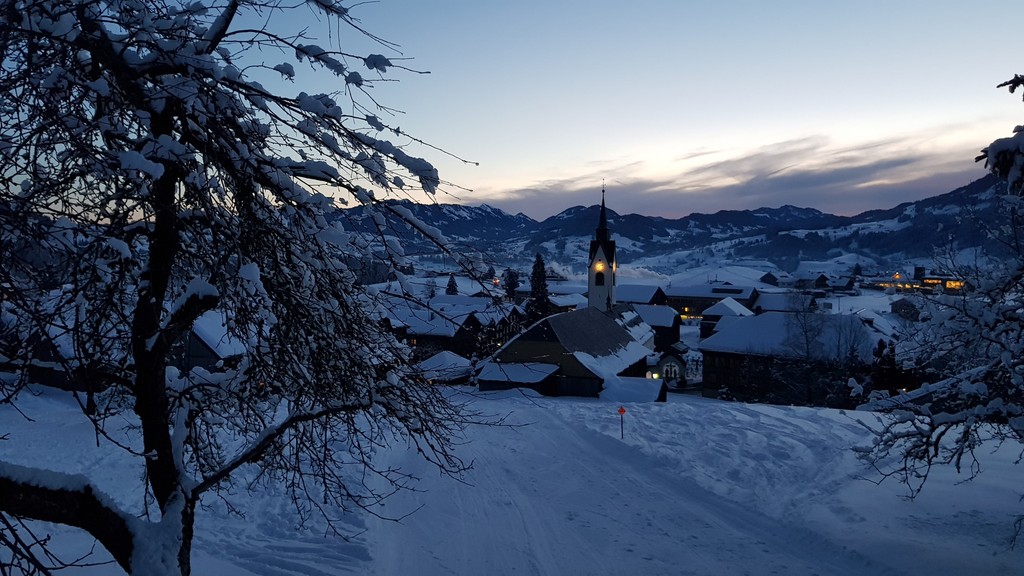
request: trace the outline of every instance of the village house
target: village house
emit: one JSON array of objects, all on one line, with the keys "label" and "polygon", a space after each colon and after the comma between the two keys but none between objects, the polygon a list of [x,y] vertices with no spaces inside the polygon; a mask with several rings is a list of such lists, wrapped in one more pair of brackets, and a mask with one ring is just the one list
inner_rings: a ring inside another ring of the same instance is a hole
[{"label": "village house", "polygon": [[[646,380],[647,358],[653,351],[632,338],[627,330],[612,318],[595,308],[588,307],[547,317],[538,322],[503,346],[482,367],[477,377],[481,391],[517,388],[529,388],[550,396],[599,396],[608,378],[629,377],[642,381]],[[634,383],[648,388],[661,385],[650,381]]]},{"label": "village house", "polygon": [[753,304],[759,292],[756,288],[748,286],[740,286],[727,283],[711,282],[713,283],[683,286],[671,286],[665,289],[667,304],[675,308],[680,315],[685,318],[697,318],[701,316],[703,311],[726,298],[731,298],[749,309]]},{"label": "village house", "polygon": [[702,314],[702,318],[700,324],[700,338],[705,339],[709,337],[716,331],[716,327],[724,317],[740,317],[753,315],[753,312],[732,298],[728,297],[705,309]]},{"label": "village house", "polygon": [[413,350],[415,358],[424,359],[442,351],[448,351],[467,358],[487,356],[520,330],[526,315],[521,307],[497,301],[495,298],[440,294],[424,302],[392,294],[383,294],[381,303],[375,308],[377,315],[391,327],[396,336],[402,338]]},{"label": "village house", "polygon": [[888,335],[876,329],[873,321],[867,321],[853,314],[789,313],[767,312],[762,314],[734,318],[729,322],[720,322],[715,333],[700,343],[699,348],[703,356],[703,392],[706,396],[731,398],[743,401],[812,405],[827,405],[849,397],[844,387],[849,378],[866,374],[872,362],[874,345]]},{"label": "village house", "polygon": [[656,352],[666,352],[679,342],[681,319],[672,307],[652,305],[635,304],[630,307],[648,327],[652,328],[654,334],[653,347]]},{"label": "village house", "polygon": [[416,367],[429,382],[439,384],[463,384],[469,380],[473,371],[472,361],[449,351],[441,351],[417,364]]},{"label": "village house", "polygon": [[615,298],[617,303],[622,303],[646,305],[663,305],[667,304],[667,297],[663,289],[656,285],[649,285],[629,284],[627,285],[619,285],[616,290]]},{"label": "village house", "polygon": [[824,290],[829,289],[830,279],[826,274],[819,272],[799,272],[794,274],[792,287],[797,290]]},{"label": "village house", "polygon": [[802,312],[817,310],[817,299],[813,294],[789,290],[785,291],[760,291],[751,310],[756,314],[767,312]]},{"label": "village house", "polygon": [[198,367],[209,371],[237,363],[246,352],[245,343],[228,333],[224,316],[219,312],[207,311],[195,320],[191,330],[186,336],[179,353],[175,354],[177,367],[184,371],[189,371]]}]

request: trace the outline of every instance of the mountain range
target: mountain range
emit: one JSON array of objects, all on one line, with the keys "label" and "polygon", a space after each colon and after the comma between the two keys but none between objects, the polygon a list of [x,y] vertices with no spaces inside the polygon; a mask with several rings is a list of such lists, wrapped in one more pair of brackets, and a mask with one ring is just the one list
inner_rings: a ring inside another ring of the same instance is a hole
[{"label": "mountain range", "polygon": [[[824,260],[852,254],[881,266],[933,257],[937,249],[959,251],[981,247],[990,250],[997,248],[986,233],[986,225],[996,220],[999,207],[998,196],[1005,193],[1005,187],[990,175],[950,192],[886,209],[873,210],[853,216],[840,216],[789,205],[751,210],[725,210],[710,214],[696,213],[677,219],[622,213],[608,207],[608,223],[618,246],[618,260],[662,272],[684,264],[693,265],[714,257],[768,261],[789,272],[804,260]],[[574,206],[540,222],[521,214],[512,215],[488,205],[418,204],[407,201],[396,201],[423,222],[439,230],[455,249],[480,252],[499,262],[517,263],[532,260],[534,253],[541,253],[547,260],[572,266],[584,260],[599,217],[600,206]],[[392,225],[388,233],[400,237],[410,254],[437,252],[437,248],[410,227],[401,223]],[[344,226],[352,231],[373,232],[374,221],[364,207],[343,210]]]}]

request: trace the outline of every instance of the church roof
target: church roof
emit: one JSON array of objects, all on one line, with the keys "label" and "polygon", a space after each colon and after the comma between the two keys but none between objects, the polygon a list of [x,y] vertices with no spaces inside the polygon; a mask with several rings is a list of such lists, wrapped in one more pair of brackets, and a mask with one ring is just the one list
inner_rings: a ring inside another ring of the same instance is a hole
[{"label": "church roof", "polygon": [[581,352],[596,356],[603,356],[614,352],[632,341],[627,332],[617,323],[599,310],[592,308],[578,310],[552,316],[545,321],[557,339],[569,352]]},{"label": "church roof", "polygon": [[505,363],[487,362],[482,365],[478,378],[485,381],[502,382],[517,384],[536,384],[558,371],[559,365],[534,362],[514,363]]}]

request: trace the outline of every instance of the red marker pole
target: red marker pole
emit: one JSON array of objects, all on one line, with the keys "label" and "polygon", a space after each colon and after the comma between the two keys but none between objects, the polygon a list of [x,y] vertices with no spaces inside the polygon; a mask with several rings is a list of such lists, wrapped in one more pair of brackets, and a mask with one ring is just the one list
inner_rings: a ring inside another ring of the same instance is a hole
[{"label": "red marker pole", "polygon": [[618,410],[618,414],[620,415],[620,439],[624,439],[624,414],[626,413],[626,409],[621,406]]}]

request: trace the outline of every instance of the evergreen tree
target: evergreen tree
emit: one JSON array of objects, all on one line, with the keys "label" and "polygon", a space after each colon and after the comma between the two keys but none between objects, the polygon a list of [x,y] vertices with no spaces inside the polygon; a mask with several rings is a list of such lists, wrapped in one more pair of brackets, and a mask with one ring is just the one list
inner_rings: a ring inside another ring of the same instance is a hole
[{"label": "evergreen tree", "polygon": [[445,292],[445,294],[451,296],[458,295],[458,286],[455,278],[453,273],[450,273],[448,281]]},{"label": "evergreen tree", "polygon": [[485,276],[488,281],[490,281],[496,278],[496,271],[494,267],[493,266],[489,266],[485,272]]},{"label": "evergreen tree", "polygon": [[530,298],[527,304],[527,317],[530,322],[534,322],[550,314],[550,307],[545,264],[541,255],[537,252],[532,269],[530,279]]},{"label": "evergreen tree", "polygon": [[515,270],[507,267],[503,274],[504,283],[503,285],[506,297],[510,301],[514,301],[516,294],[516,292],[520,285],[519,273]]}]

